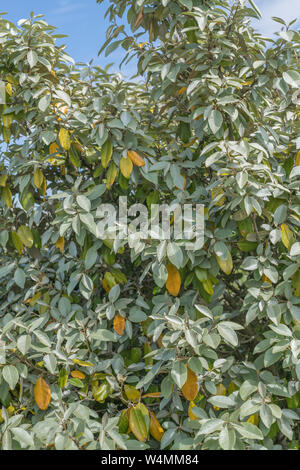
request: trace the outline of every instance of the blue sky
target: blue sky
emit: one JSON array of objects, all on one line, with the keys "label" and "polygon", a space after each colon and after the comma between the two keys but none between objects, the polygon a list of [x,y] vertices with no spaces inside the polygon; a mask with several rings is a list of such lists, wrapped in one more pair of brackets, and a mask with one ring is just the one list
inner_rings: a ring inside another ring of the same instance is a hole
[{"label": "blue sky", "polygon": [[[104,66],[111,62],[119,63],[122,55],[121,51],[115,52],[107,58],[103,56],[97,58],[97,53],[105,38],[105,32],[109,24],[109,20],[104,18],[105,12],[109,4],[109,0],[105,0],[101,5],[97,4],[95,0],[45,0],[41,2],[40,0],[12,0],[6,3],[7,18],[15,22],[22,18],[27,18],[32,10],[35,14],[43,13],[47,22],[52,25],[58,26],[58,32],[70,36],[62,41],[67,44],[67,51],[76,61],[87,62],[93,57],[97,65]],[[300,20],[300,0],[256,0],[256,4],[260,9],[263,15],[263,19],[259,22],[255,22],[255,25],[263,35],[270,35],[281,26],[271,20],[271,16],[278,16],[288,21],[298,17]],[[130,69],[133,73],[133,65]]]}]

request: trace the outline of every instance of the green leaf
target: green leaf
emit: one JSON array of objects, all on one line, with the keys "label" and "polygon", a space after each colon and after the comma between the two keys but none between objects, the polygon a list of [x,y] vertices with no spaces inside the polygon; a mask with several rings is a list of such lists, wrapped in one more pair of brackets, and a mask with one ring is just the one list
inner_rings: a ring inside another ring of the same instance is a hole
[{"label": "green leaf", "polygon": [[18,371],[15,366],[10,365],[8,365],[4,367],[2,371],[2,375],[4,379],[8,384],[11,390],[14,390],[17,384],[19,379],[19,375]]},{"label": "green leaf", "polygon": [[222,127],[223,121],[223,117],[220,111],[219,111],[215,109],[213,110],[212,110],[208,118],[208,122],[212,133],[216,134],[220,129]]},{"label": "green leaf", "polygon": [[171,375],[174,381],[180,389],[182,388],[185,383],[187,379],[187,369],[183,361],[176,361],[173,366],[171,371]]}]

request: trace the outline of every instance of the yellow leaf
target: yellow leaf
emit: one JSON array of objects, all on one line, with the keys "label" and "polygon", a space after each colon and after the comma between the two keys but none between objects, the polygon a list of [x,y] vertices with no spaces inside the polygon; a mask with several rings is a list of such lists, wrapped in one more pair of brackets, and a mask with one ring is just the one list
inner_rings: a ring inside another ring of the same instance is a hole
[{"label": "yellow leaf", "polygon": [[139,441],[144,442],[148,439],[149,427],[150,424],[149,411],[143,404],[139,403],[137,405],[130,408],[129,411],[129,426],[131,431],[134,435]]},{"label": "yellow leaf", "polygon": [[282,224],[281,227],[281,236],[282,242],[287,249],[290,250],[292,243],[293,245],[294,240],[293,233],[290,229],[287,224]]},{"label": "yellow leaf", "polygon": [[85,377],[85,374],[80,371],[75,370],[71,372],[71,376],[74,378],[83,379],[81,380],[85,379],[86,375]]},{"label": "yellow leaf", "polygon": [[122,336],[124,332],[125,326],[125,318],[119,314],[116,314],[113,321],[113,325],[114,329],[118,335]]},{"label": "yellow leaf", "polygon": [[64,237],[59,237],[56,243],[56,248],[58,248],[62,254],[65,245],[65,241]]},{"label": "yellow leaf", "polygon": [[29,227],[23,225],[19,227],[17,233],[23,245],[30,248],[33,244],[33,236],[32,232]]},{"label": "yellow leaf", "polygon": [[7,83],[6,86],[6,91],[10,97],[11,95],[12,97],[13,92],[11,83]]},{"label": "yellow leaf", "polygon": [[124,385],[124,391],[127,397],[130,401],[135,402],[139,401],[141,394],[141,392],[134,387],[130,385]]},{"label": "yellow leaf", "polygon": [[177,96],[178,94],[179,96],[183,94],[187,89],[186,87],[184,87],[180,88],[177,92]]},{"label": "yellow leaf", "polygon": [[4,186],[2,190],[3,196],[5,203],[9,209],[10,208],[12,207],[12,194],[10,188],[8,186]]},{"label": "yellow leaf", "polygon": [[38,407],[42,410],[46,410],[48,407],[50,403],[51,399],[51,393],[50,388],[46,381],[42,378],[41,377],[37,379],[34,389],[34,395],[35,401]]},{"label": "yellow leaf", "polygon": [[145,161],[144,160],[139,154],[134,151],[130,150],[129,152],[128,150],[128,156],[132,162],[134,164],[139,167],[143,167],[145,165]]},{"label": "yellow leaf", "polygon": [[59,148],[57,143],[55,142],[54,142],[50,144],[49,149],[49,154],[52,154],[57,152]]},{"label": "yellow leaf", "polygon": [[247,422],[257,426],[259,422],[259,420],[258,413],[256,413],[252,415],[247,419]]},{"label": "yellow leaf", "polygon": [[150,428],[149,428],[151,436],[156,440],[159,442],[160,442],[164,434],[164,431],[158,420],[153,412],[150,412]]},{"label": "yellow leaf", "polygon": [[272,282],[264,273],[262,276],[262,282],[263,282],[267,283],[272,284]]},{"label": "yellow leaf", "polygon": [[61,128],[59,132],[59,141],[63,149],[68,150],[69,150],[71,146],[71,142],[69,133],[67,129],[63,128]]},{"label": "yellow leaf", "polygon": [[34,173],[34,177],[33,178],[34,184],[36,188],[40,189],[43,183],[44,177],[43,172],[41,168],[37,168]]},{"label": "yellow leaf", "polygon": [[187,400],[192,401],[196,398],[199,389],[198,384],[198,379],[196,374],[186,365],[187,371],[187,379],[181,390],[184,396]]},{"label": "yellow leaf", "polygon": [[181,279],[180,274],[176,267],[173,265],[169,263],[170,264],[167,264],[166,268],[168,272],[168,276],[166,284],[166,287],[169,293],[174,296],[177,296],[180,290],[181,284]]},{"label": "yellow leaf", "polygon": [[246,81],[242,83],[242,86],[248,86],[253,84],[253,80],[248,80],[250,81]]},{"label": "yellow leaf", "polygon": [[120,169],[122,174],[125,178],[129,179],[133,169],[133,164],[129,157],[126,158],[122,157],[120,163]]},{"label": "yellow leaf", "polygon": [[298,151],[298,152],[295,159],[295,166],[300,166],[300,151]]},{"label": "yellow leaf", "polygon": [[82,367],[94,367],[94,364],[90,362],[85,361],[77,359],[73,359],[73,362],[81,366]]}]

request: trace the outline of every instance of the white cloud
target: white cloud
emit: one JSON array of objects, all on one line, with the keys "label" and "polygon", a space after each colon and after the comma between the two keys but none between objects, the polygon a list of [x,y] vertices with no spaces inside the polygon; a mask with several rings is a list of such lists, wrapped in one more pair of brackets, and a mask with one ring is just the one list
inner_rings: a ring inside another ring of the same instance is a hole
[{"label": "white cloud", "polygon": [[[300,4],[299,0],[256,0],[256,3],[260,10],[262,14],[262,19],[258,22],[255,21],[255,26],[263,35],[270,36],[276,31],[281,30],[281,25],[273,21],[271,17],[275,16],[281,18],[288,23],[289,22],[297,18],[298,20],[297,24],[299,24],[300,14]],[[296,23],[292,26],[295,27]]]}]

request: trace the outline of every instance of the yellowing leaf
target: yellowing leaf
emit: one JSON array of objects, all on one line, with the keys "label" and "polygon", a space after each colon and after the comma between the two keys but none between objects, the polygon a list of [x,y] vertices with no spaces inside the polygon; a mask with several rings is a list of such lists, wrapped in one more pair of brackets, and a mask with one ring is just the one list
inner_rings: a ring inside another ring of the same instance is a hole
[{"label": "yellowing leaf", "polygon": [[[126,409],[127,410],[122,410],[120,418],[118,423],[119,433],[122,434],[126,434],[128,431],[129,422],[128,417],[128,410]],[[130,430],[129,431],[130,433]]]},{"label": "yellowing leaf", "polygon": [[5,127],[4,126],[2,131],[3,133],[3,137],[5,142],[8,143],[10,142],[11,134],[11,132],[9,128]]},{"label": "yellowing leaf", "polygon": [[149,413],[148,409],[142,404],[138,403],[137,405],[130,408],[129,411],[129,426],[131,431],[138,440],[145,443],[148,438],[150,422]]},{"label": "yellowing leaf", "polygon": [[17,233],[23,245],[30,248],[33,244],[33,236],[32,232],[29,227],[23,225],[19,227]]},{"label": "yellowing leaf", "polygon": [[134,27],[134,29],[138,28],[141,23],[143,19],[143,9],[141,9],[137,17]]},{"label": "yellowing leaf", "polygon": [[5,203],[9,209],[10,208],[12,207],[12,194],[10,188],[8,186],[4,186],[2,190],[3,196]]},{"label": "yellowing leaf", "polygon": [[65,245],[65,241],[64,237],[59,237],[56,243],[56,248],[58,248],[62,254]]},{"label": "yellowing leaf", "polygon": [[253,84],[253,80],[248,80],[250,81],[246,81],[242,83],[243,88],[244,86],[248,86]]},{"label": "yellowing leaf", "polygon": [[139,401],[141,394],[141,392],[134,387],[130,385],[124,385],[124,391],[127,397],[130,401],[135,402]]},{"label": "yellowing leaf", "polygon": [[2,116],[3,126],[8,129],[9,129],[13,121],[14,117],[14,116],[11,112],[10,114],[6,114]]},{"label": "yellowing leaf", "polygon": [[230,272],[231,274],[233,268],[233,264],[231,254],[228,250],[226,259],[221,258],[223,257],[216,256],[217,262],[220,268],[225,274],[230,275]]},{"label": "yellowing leaf", "polygon": [[125,323],[126,321],[124,317],[119,314],[116,314],[113,321],[113,325],[114,329],[118,335],[122,336],[124,332],[125,327]]},{"label": "yellowing leaf", "polygon": [[212,199],[214,200],[218,199],[217,200],[214,204],[220,207],[221,207],[225,204],[226,200],[226,199],[223,195],[225,194],[223,189],[219,186],[212,189]]},{"label": "yellowing leaf", "polygon": [[48,407],[50,403],[51,399],[51,392],[48,383],[41,377],[37,379],[34,389],[34,395],[35,401],[38,407],[42,410],[46,410]]},{"label": "yellowing leaf", "polygon": [[108,293],[110,292],[111,288],[108,284],[107,280],[105,279],[102,280],[102,285],[105,291]]},{"label": "yellowing leaf", "polygon": [[42,292],[40,291],[38,292],[30,299],[29,304],[31,307],[35,307],[34,306],[38,301],[41,298]]},{"label": "yellowing leaf", "polygon": [[181,284],[181,279],[180,274],[176,267],[173,265],[169,263],[166,267],[168,272],[168,276],[166,284],[166,287],[169,293],[174,296],[177,296],[180,290]]},{"label": "yellowing leaf", "polygon": [[190,401],[193,401],[196,397],[198,393],[199,387],[197,381],[198,381],[197,376],[186,364],[187,372],[187,377],[186,381],[181,390],[185,398]]},{"label": "yellowing leaf", "polygon": [[144,160],[139,154],[134,151],[130,150],[129,152],[128,150],[128,156],[132,162],[134,164],[139,167],[141,167],[145,165],[145,161]]},{"label": "yellowing leaf", "polygon": [[111,159],[113,152],[113,148],[112,143],[108,138],[105,143],[103,145],[101,151],[101,161],[103,168],[107,168],[108,165]]},{"label": "yellowing leaf", "polygon": [[297,295],[295,296],[300,297],[300,270],[299,270],[293,275],[292,279],[292,283],[294,290],[294,295]]},{"label": "yellowing leaf", "polygon": [[42,188],[42,192],[43,196],[45,196],[47,188],[47,182],[45,176],[43,179]]},{"label": "yellowing leaf", "polygon": [[295,159],[295,166],[300,166],[300,151],[298,151],[298,152]]},{"label": "yellowing leaf", "polygon": [[6,182],[8,178],[8,175],[7,174],[4,174],[0,175],[0,185],[1,187],[5,187],[6,186]]},{"label": "yellowing leaf", "polygon": [[77,359],[73,359],[73,362],[81,366],[82,367],[94,367],[94,364],[90,362],[85,361]]},{"label": "yellowing leaf", "polygon": [[272,284],[272,282],[264,273],[262,276],[262,282],[263,282],[267,283]]},{"label": "yellowing leaf", "polygon": [[43,183],[44,177],[43,172],[41,168],[37,168],[34,173],[34,177],[33,178],[34,184],[36,187],[36,188],[40,189]]},{"label": "yellowing leaf", "polygon": [[57,152],[59,148],[57,143],[55,142],[54,142],[50,144],[49,149],[49,154],[52,154]]},{"label": "yellowing leaf", "polygon": [[[218,396],[219,395],[225,396],[226,394],[226,389],[224,385],[223,384],[219,384],[217,387],[217,391],[216,395]],[[214,405],[213,407],[217,412],[220,408]]]},{"label": "yellowing leaf", "polygon": [[11,95],[12,97],[13,92],[11,83],[7,83],[6,86],[6,91],[10,97]]},{"label": "yellowing leaf", "polygon": [[229,395],[235,391],[240,389],[239,388],[233,381],[229,384],[228,389],[228,395]]},{"label": "yellowing leaf", "polygon": [[69,150],[71,146],[71,142],[69,133],[67,129],[63,128],[61,128],[59,132],[59,142],[63,149],[68,150]]},{"label": "yellowing leaf", "polygon": [[129,179],[133,169],[133,164],[129,157],[126,158],[122,157],[120,163],[120,169],[122,174],[125,178]]},{"label": "yellowing leaf", "polygon": [[150,428],[149,426],[150,433],[153,438],[159,442],[160,442],[164,434],[164,431],[158,420],[153,412],[150,412]]},{"label": "yellowing leaf", "polygon": [[74,378],[83,379],[81,380],[85,379],[86,375],[85,377],[85,374],[80,371],[75,370],[71,372],[71,376]]},{"label": "yellowing leaf", "polygon": [[293,245],[294,240],[293,233],[287,224],[282,224],[281,227],[281,236],[282,242],[287,249],[290,250],[292,243]]},{"label": "yellowing leaf", "polygon": [[76,148],[75,145],[71,145],[69,153],[69,157],[70,161],[75,167],[75,168],[79,168],[81,164],[81,161]]},{"label": "yellowing leaf", "polygon": [[142,396],[142,398],[160,398],[161,396],[161,392],[151,392],[149,393],[148,393]]},{"label": "yellowing leaf", "polygon": [[68,380],[68,373],[66,369],[62,368],[59,373],[58,380],[58,384],[61,389],[64,389],[66,387]]},{"label": "yellowing leaf", "polygon": [[210,279],[206,279],[208,280],[204,280],[202,283],[204,289],[209,295],[213,295],[214,292],[213,285]]},{"label": "yellowing leaf", "polygon": [[257,426],[259,422],[259,418],[258,413],[256,413],[252,415],[247,419],[247,422]]},{"label": "yellowing leaf", "polygon": [[179,96],[183,94],[187,89],[186,87],[184,87],[180,88],[177,92],[177,96],[178,94]]},{"label": "yellowing leaf", "polygon": [[118,170],[115,164],[112,162],[109,167],[106,176],[106,185],[107,189],[110,189],[114,183],[115,180],[118,172]]},{"label": "yellowing leaf", "polygon": [[13,231],[12,230],[11,235],[12,241],[19,254],[22,254],[23,246],[23,245],[17,232]]}]

